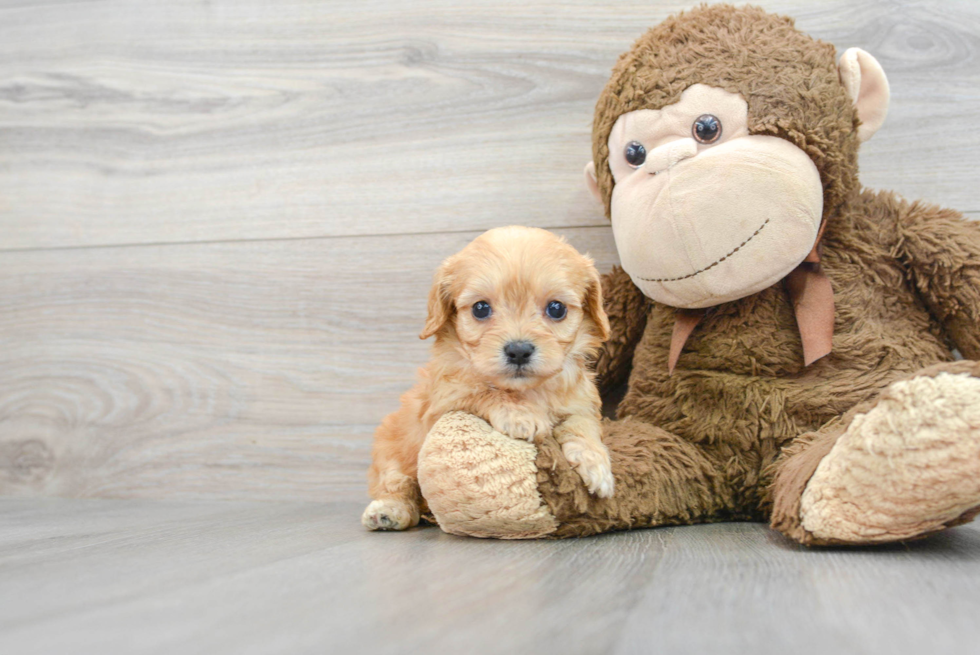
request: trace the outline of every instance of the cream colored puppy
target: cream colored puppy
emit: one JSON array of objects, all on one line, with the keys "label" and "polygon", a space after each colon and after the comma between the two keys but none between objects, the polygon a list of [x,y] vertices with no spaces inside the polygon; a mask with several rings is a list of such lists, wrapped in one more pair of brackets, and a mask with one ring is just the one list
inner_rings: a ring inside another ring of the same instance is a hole
[{"label": "cream colored puppy", "polygon": [[496,430],[518,439],[532,440],[552,433],[592,494],[610,498],[614,490],[609,454],[601,439],[601,400],[586,362],[610,332],[603,306],[600,278],[592,262],[558,237],[542,229],[511,226],[487,231],[439,267],[429,296],[428,317],[420,338],[436,335],[432,360],[420,371],[418,384],[401,398],[401,408],[385,418],[376,432],[369,481],[370,502],[361,520],[371,530],[403,530],[418,524],[423,502],[417,480],[417,456],[427,434],[441,415],[453,410],[467,411],[488,421]]}]

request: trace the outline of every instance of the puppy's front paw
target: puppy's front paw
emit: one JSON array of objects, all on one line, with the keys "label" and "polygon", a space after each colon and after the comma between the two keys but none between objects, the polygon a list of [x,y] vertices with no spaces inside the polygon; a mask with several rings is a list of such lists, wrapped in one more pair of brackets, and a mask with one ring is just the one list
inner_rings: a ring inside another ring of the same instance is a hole
[{"label": "puppy's front paw", "polygon": [[608,498],[614,495],[614,479],[611,469],[611,464],[608,452],[604,444],[595,444],[585,439],[573,439],[566,440],[562,445],[562,451],[568,462],[572,465],[583,480],[590,493],[600,498]]},{"label": "puppy's front paw", "polygon": [[362,516],[362,524],[370,530],[395,531],[405,530],[417,524],[418,519],[408,502],[395,499],[373,500],[365,510]]},{"label": "puppy's front paw", "polygon": [[529,412],[511,411],[505,411],[490,417],[490,423],[494,429],[513,438],[533,442],[536,435],[546,435],[551,434],[554,425],[548,419]]}]

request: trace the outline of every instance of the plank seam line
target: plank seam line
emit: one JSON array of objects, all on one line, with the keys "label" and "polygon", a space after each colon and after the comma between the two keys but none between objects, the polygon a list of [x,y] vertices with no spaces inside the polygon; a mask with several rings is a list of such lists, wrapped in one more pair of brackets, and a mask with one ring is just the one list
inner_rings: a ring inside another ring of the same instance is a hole
[{"label": "plank seam line", "polygon": [[[268,242],[317,241],[321,240],[396,237],[429,236],[472,233],[479,233],[491,228],[485,228],[450,230],[410,232],[398,232],[375,234],[351,234],[286,237],[272,237],[229,239],[216,239],[148,242],[144,243],[117,243],[62,246],[47,246],[12,248],[0,247],[0,253],[27,253],[31,252],[87,250],[177,246],[236,244]],[[571,230],[610,227],[610,223],[606,221],[598,224],[592,224],[565,226],[533,226],[548,230]],[[980,210],[961,210],[961,213],[975,220],[980,220]]]},{"label": "plank seam line", "polygon": [[[341,239],[428,236],[473,233],[477,234],[492,228],[488,228],[411,232],[400,232],[372,234],[323,235],[315,236],[279,237],[174,241],[163,241],[140,243],[121,243],[57,246],[51,246],[0,248],[0,253],[21,253],[32,252],[113,249],[151,247],[210,245],[274,242],[311,241]],[[607,221],[601,224],[595,224],[564,226],[532,226],[554,231],[560,230],[591,229],[611,226]]]}]

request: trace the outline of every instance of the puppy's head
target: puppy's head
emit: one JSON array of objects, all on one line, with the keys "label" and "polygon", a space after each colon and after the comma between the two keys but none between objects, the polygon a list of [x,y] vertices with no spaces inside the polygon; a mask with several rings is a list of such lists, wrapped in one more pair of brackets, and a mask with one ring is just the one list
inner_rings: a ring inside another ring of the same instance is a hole
[{"label": "puppy's head", "polygon": [[452,339],[461,355],[483,376],[502,388],[519,389],[533,387],[570,366],[578,366],[608,337],[609,325],[603,307],[600,279],[591,259],[580,254],[561,238],[541,229],[512,226],[490,230],[476,239],[460,252],[446,260],[437,271],[429,298],[429,315],[421,338],[437,334],[437,341]]}]

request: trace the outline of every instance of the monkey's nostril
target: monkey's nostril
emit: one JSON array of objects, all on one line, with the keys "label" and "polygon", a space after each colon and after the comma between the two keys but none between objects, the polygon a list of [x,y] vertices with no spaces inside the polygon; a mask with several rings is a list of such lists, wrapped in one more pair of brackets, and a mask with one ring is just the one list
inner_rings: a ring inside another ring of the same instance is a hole
[{"label": "monkey's nostril", "polygon": [[527,364],[535,351],[535,347],[532,343],[525,341],[514,341],[506,344],[503,349],[505,355],[509,364],[518,366],[522,366]]},{"label": "monkey's nostril", "polygon": [[663,172],[684,160],[694,156],[698,153],[698,144],[693,138],[684,138],[659,146],[648,154],[644,166],[649,174],[656,175]]}]

